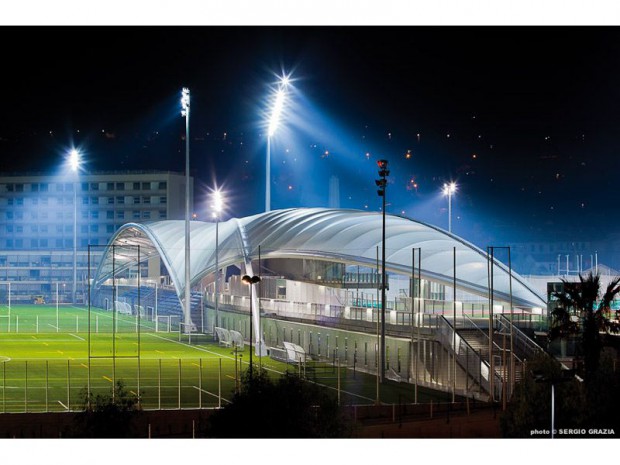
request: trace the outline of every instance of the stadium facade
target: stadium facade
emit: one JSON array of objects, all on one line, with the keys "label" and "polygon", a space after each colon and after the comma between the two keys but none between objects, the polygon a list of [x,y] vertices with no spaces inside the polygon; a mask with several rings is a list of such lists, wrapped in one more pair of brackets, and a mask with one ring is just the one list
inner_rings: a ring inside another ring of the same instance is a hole
[{"label": "stadium facade", "polygon": [[[92,286],[93,304],[108,309],[118,304],[144,310],[144,316],[154,319],[176,317],[179,322],[186,319],[181,304],[187,284],[195,297],[191,318],[195,327],[217,335],[225,344],[228,333],[240,334],[254,345],[257,355],[278,355],[294,363],[298,357],[330,358],[368,372],[377,371],[378,347],[377,329],[380,316],[380,256],[382,227],[381,214],[351,210],[314,208],[278,210],[219,223],[191,222],[191,283],[184,282],[184,221],[166,221],[124,224],[114,235],[106,249]],[[518,369],[514,360],[504,361],[508,347],[504,337],[509,333],[511,352],[519,363],[514,344],[518,339],[528,357],[539,348],[513,326],[513,317],[522,320],[545,314],[546,300],[525,280],[494,257],[462,239],[436,227],[399,216],[386,215],[387,308],[385,317],[387,370],[391,378],[455,392],[502,395],[498,386],[513,386]],[[240,277],[258,275],[262,279],[252,294]],[[160,297],[166,293],[175,295],[177,307],[163,306]],[[503,343],[496,343],[493,331],[504,336]],[[163,269],[168,276],[157,274]]]},{"label": "stadium facade", "polygon": [[[179,173],[159,171],[113,171],[75,175],[61,174],[50,175],[34,174],[0,175],[0,248],[0,277],[2,298],[7,299],[9,282],[12,287],[10,295],[15,302],[32,302],[36,295],[50,302],[57,298],[62,302],[84,302],[89,265],[95,268],[104,247],[121,227],[129,221],[136,223],[148,221],[184,218],[185,207],[185,176]],[[102,246],[99,252],[88,253],[89,246]],[[76,258],[76,269],[74,273],[74,251]]]}]

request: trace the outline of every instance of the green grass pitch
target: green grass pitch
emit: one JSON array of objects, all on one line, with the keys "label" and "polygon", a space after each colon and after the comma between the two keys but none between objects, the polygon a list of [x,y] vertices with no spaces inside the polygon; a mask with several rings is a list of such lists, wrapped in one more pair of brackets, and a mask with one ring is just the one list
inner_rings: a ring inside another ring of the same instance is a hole
[{"label": "green grass pitch", "polygon": [[[89,387],[92,394],[110,395],[115,381],[122,380],[129,393],[140,395],[142,408],[149,409],[209,408],[227,405],[242,373],[249,368],[249,345],[242,351],[220,346],[207,335],[180,335],[178,331],[169,332],[164,322],[160,321],[160,331],[156,332],[154,322],[99,309],[70,306],[14,305],[0,307],[0,412],[40,412],[77,410],[83,408],[84,394]],[[326,363],[307,366],[303,373],[309,380],[324,385],[336,395],[339,385],[341,403],[370,404],[376,400],[376,377],[344,368],[338,370]],[[397,384],[382,387],[381,398],[383,402],[410,402],[414,399],[411,385]],[[286,372],[299,372],[299,366],[282,363],[267,357],[253,357],[254,365],[265,369],[270,375],[279,376]],[[419,400],[439,399],[443,396],[421,389]]]}]

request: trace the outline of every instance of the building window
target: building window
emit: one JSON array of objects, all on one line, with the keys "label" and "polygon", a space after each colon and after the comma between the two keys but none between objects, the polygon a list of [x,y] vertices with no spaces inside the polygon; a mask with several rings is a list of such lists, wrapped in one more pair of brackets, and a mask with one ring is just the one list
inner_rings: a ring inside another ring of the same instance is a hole
[{"label": "building window", "polygon": [[140,204],[140,196],[134,196],[133,199],[133,203],[136,204]]},{"label": "building window", "polygon": [[133,185],[133,190],[140,190],[140,183],[138,182],[134,182]]},{"label": "building window", "polygon": [[167,188],[167,183],[166,181],[163,181],[159,182],[159,189],[162,190],[166,190]]},{"label": "building window", "polygon": [[99,189],[99,184],[97,183],[91,183],[90,186],[90,190],[93,191],[98,191]]},{"label": "building window", "polygon": [[148,196],[144,196],[142,199],[142,203],[145,204],[150,204],[151,198]]},{"label": "building window", "polygon": [[40,183],[40,191],[43,192],[48,192],[49,190],[49,184],[47,183]]},{"label": "building window", "polygon": [[25,205],[24,204],[24,199],[22,198],[16,198],[16,205],[21,206]]},{"label": "building window", "polygon": [[21,239],[16,239],[15,242],[15,247],[18,248],[23,248],[23,240]]},{"label": "building window", "polygon": [[6,212],[6,218],[7,220],[11,220],[14,219],[14,213],[10,211],[8,212]]},{"label": "building window", "polygon": [[88,197],[83,197],[82,200],[82,204],[84,205],[88,205],[89,200]]},{"label": "building window", "polygon": [[38,239],[32,239],[30,240],[31,246],[31,248],[37,248],[39,247],[39,243]]},{"label": "building window", "polygon": [[80,231],[83,235],[84,234],[88,233],[88,225],[81,225],[80,227]]},{"label": "building window", "polygon": [[23,220],[23,212],[15,212],[15,218],[18,220]]},{"label": "building window", "polygon": [[17,225],[15,229],[16,233],[21,233],[19,234],[23,233],[23,226],[19,225]]},{"label": "building window", "polygon": [[61,225],[56,225],[56,233],[62,234],[63,230],[63,226]]},{"label": "building window", "polygon": [[56,189],[54,189],[58,192],[62,192],[64,187],[64,184],[60,183],[59,183],[57,184],[56,185]]},{"label": "building window", "polygon": [[18,192],[24,192],[24,184],[18,183],[20,184],[15,184],[15,191]]},{"label": "building window", "polygon": [[97,197],[91,197],[91,204],[96,205],[100,204],[99,203],[99,198]]},{"label": "building window", "polygon": [[116,203],[119,204],[124,204],[124,197],[122,196],[117,196],[116,199]]},{"label": "building window", "polygon": [[94,210],[96,211],[91,211],[91,218],[94,219],[98,219],[99,217],[99,211],[98,211]]},{"label": "building window", "polygon": [[39,184],[35,183],[34,182],[31,186],[31,191],[34,192],[38,192],[39,190]]},{"label": "building window", "polygon": [[88,218],[88,211],[82,211],[81,214],[81,218],[85,220],[89,219]]},{"label": "building window", "polygon": [[108,182],[106,186],[106,190],[109,191],[113,191],[114,189],[114,183],[112,182]]},{"label": "building window", "polygon": [[114,197],[108,197],[107,202],[109,204],[114,204]]},{"label": "building window", "polygon": [[140,219],[141,216],[141,212],[138,210],[134,210],[132,214],[133,219]]},{"label": "building window", "polygon": [[98,233],[99,227],[99,225],[97,224],[91,224],[90,228],[90,232],[93,233]]},{"label": "building window", "polygon": [[40,247],[43,248],[47,248],[48,246],[48,239],[47,239],[43,238],[45,239],[40,239]]},{"label": "building window", "polygon": [[150,182],[142,182],[142,190],[149,190],[151,189],[151,185]]},{"label": "building window", "polygon": [[163,211],[159,211],[159,218],[162,219],[166,219],[167,215],[166,217],[166,211],[161,210]]},{"label": "building window", "polygon": [[87,192],[89,187],[89,184],[87,183],[81,183],[81,189],[83,192]]},{"label": "building window", "polygon": [[114,212],[113,210],[109,210],[107,211],[106,212],[106,218],[109,219],[114,219]]},{"label": "building window", "polygon": [[124,211],[120,210],[116,212],[116,218],[119,219],[124,219]]},{"label": "building window", "polygon": [[125,186],[123,182],[117,182],[116,185],[116,189],[117,191],[121,191],[125,190]]},{"label": "building window", "polygon": [[37,233],[39,228],[38,225],[32,225],[31,228],[31,232],[33,233]]},{"label": "building window", "polygon": [[142,216],[143,216],[144,219],[150,219],[151,217],[151,212],[149,211],[144,211]]},{"label": "building window", "polygon": [[48,231],[48,225],[41,225],[40,228],[41,233],[47,233]]},{"label": "building window", "polygon": [[114,225],[110,224],[109,224],[107,225],[106,226],[106,233],[110,234],[114,232]]},{"label": "building window", "polygon": [[8,225],[7,224],[6,229],[8,233],[12,233],[14,229],[13,226],[14,225]]},{"label": "building window", "polygon": [[167,204],[167,197],[165,196],[161,196],[159,199],[159,203],[162,204]]},{"label": "building window", "polygon": [[62,248],[63,244],[63,240],[61,239],[56,239],[55,244],[56,244],[56,248]]}]

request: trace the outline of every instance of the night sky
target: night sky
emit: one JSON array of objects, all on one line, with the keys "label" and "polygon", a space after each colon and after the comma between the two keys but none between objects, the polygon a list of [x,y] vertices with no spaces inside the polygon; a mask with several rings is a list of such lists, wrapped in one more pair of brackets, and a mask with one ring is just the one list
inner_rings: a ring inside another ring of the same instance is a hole
[{"label": "night sky", "polygon": [[328,205],[328,181],[333,174],[340,180],[340,207],[379,211],[381,204],[374,183],[378,158],[389,160],[388,212],[405,215],[448,229],[447,199],[439,193],[444,182],[455,180],[459,186],[453,201],[453,232],[482,247],[526,240],[601,240],[618,231],[616,184],[619,170],[620,84],[620,28],[575,26],[203,26],[199,27],[155,26],[2,26],[0,38],[4,46],[0,100],[0,172],[47,172],[57,170],[68,147],[79,146],[87,161],[85,171],[141,169],[185,170],[185,123],[180,114],[180,90],[185,86],[191,89],[190,143],[192,175],[196,177],[196,211],[201,219],[209,219],[207,192],[217,184],[228,192],[227,217],[263,212],[267,115],[274,83],[283,72],[291,73],[293,87],[282,123],[272,142],[272,209]]}]

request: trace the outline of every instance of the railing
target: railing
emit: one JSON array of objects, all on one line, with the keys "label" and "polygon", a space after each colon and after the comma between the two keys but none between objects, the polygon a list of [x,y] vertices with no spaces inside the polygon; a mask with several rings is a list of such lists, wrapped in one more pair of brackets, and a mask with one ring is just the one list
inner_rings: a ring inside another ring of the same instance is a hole
[{"label": "railing", "polygon": [[[489,375],[490,371],[490,367],[488,362],[482,358],[480,353],[471,347],[468,342],[457,333],[454,333],[454,328],[446,318],[442,316],[438,320],[438,339],[446,349],[456,357],[457,363],[465,370],[466,375],[476,381],[480,387],[488,393],[491,389]],[[498,397],[501,393],[501,378],[495,373],[494,391]]]},{"label": "railing", "polygon": [[512,325],[513,345],[513,349],[516,353],[517,349],[526,359],[533,359],[537,354],[545,352],[544,350],[527,336],[513,324],[510,321],[504,314],[495,315],[496,326],[499,331],[504,330],[509,333]]}]

